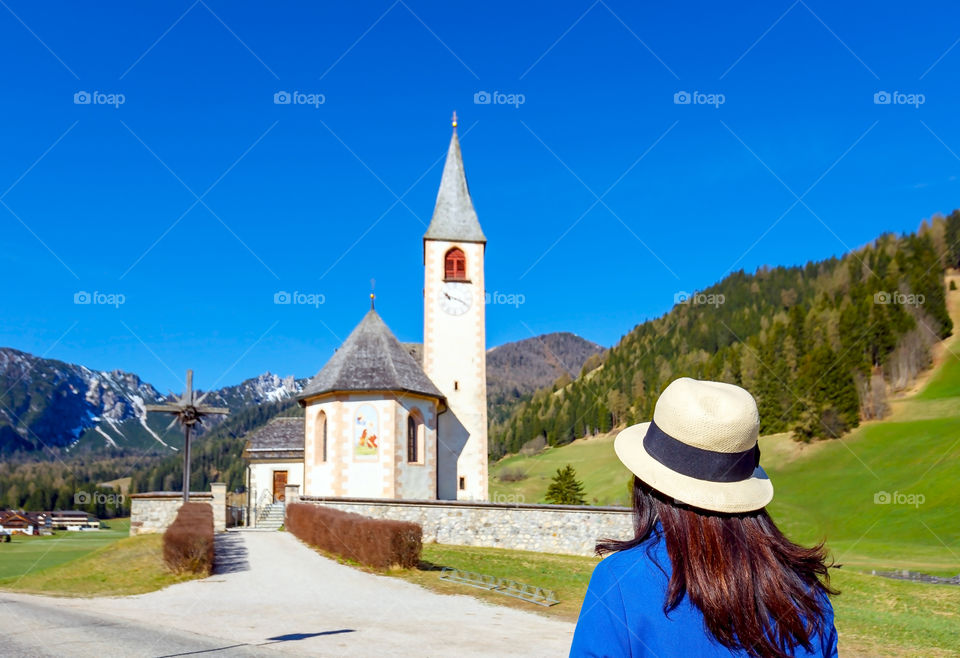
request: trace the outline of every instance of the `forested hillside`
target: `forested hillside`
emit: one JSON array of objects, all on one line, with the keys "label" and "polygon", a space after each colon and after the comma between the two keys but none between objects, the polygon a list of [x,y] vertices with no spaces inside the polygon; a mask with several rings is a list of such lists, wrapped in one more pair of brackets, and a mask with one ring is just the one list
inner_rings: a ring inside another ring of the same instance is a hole
[{"label": "forested hillside", "polygon": [[[82,509],[103,518],[129,514],[129,497],[118,497],[116,489],[100,484],[117,478],[132,477],[128,493],[163,490],[180,491],[182,484],[182,454],[173,454],[158,460],[155,455],[122,453],[118,450],[116,456],[75,455],[63,460],[35,461],[21,457],[0,463],[0,508],[35,510]],[[213,430],[192,440],[191,461],[191,491],[208,491],[211,482],[226,482],[230,491],[243,487],[245,463],[241,456],[247,433],[263,425],[276,415],[302,415],[302,410],[291,399],[250,407],[230,416]]]},{"label": "forested hillside", "polygon": [[542,434],[551,445],[563,444],[582,436],[651,418],[657,395],[673,379],[683,376],[732,382],[750,390],[758,400],[763,434],[791,430],[799,440],[838,437],[865,419],[884,416],[888,394],[906,387],[930,362],[930,345],[951,333],[952,325],[945,304],[943,269],[960,264],[960,210],[946,218],[936,217],[910,236],[883,235],[872,244],[840,257],[796,267],[762,268],[752,275],[737,271],[711,287],[683,300],[664,316],[638,325],[607,353],[600,366],[588,362],[578,379],[565,386],[542,390],[516,408],[508,420],[490,427],[490,454],[495,459],[519,449],[527,441]]}]

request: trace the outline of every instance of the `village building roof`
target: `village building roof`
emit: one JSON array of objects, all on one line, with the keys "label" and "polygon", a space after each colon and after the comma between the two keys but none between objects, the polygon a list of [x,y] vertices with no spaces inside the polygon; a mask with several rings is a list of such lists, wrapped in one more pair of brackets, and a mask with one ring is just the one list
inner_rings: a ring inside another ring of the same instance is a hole
[{"label": "village building roof", "polygon": [[250,434],[243,454],[244,458],[249,460],[270,459],[302,459],[304,454],[305,436],[305,426],[303,417],[275,417],[262,427]]}]

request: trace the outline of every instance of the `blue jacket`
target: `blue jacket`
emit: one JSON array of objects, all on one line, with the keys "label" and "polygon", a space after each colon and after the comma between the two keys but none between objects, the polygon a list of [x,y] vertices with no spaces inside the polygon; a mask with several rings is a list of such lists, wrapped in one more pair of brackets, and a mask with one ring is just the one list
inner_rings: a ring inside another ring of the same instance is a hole
[{"label": "blue jacket", "polygon": [[[663,539],[648,541],[639,546],[607,556],[594,569],[580,614],[570,653],[572,657],[683,657],[748,656],[745,652],[733,652],[717,642],[709,633],[703,623],[703,615],[686,597],[666,616],[662,611],[672,566]],[[796,656],[837,657],[837,635],[833,621],[833,611],[827,600],[828,612],[826,627],[831,629],[826,636],[812,638],[813,654],[797,647]],[[663,568],[666,574],[652,561],[646,549],[652,545],[650,553]]]}]

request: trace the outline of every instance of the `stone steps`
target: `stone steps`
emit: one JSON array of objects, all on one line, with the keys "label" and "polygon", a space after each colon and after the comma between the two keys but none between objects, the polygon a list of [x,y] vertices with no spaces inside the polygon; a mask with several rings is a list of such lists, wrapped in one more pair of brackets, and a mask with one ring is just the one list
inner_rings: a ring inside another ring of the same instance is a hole
[{"label": "stone steps", "polygon": [[256,528],[263,530],[277,530],[284,524],[285,514],[285,507],[283,503],[275,503],[266,507],[261,516],[257,519]]}]

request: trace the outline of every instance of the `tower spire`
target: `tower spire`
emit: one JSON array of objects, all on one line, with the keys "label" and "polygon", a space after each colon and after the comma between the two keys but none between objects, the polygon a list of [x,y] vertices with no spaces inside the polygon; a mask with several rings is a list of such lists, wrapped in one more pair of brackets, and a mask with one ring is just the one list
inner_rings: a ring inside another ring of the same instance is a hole
[{"label": "tower spire", "polygon": [[445,163],[432,219],[424,238],[436,240],[486,243],[486,239],[482,230],[471,199],[464,169],[459,140],[456,129],[458,122],[455,111],[452,117],[453,131]]}]

